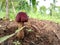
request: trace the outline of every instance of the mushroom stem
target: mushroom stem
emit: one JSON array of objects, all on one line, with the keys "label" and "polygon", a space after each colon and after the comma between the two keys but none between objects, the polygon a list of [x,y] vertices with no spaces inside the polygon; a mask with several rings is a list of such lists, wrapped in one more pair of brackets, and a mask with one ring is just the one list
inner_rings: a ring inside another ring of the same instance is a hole
[{"label": "mushroom stem", "polygon": [[22,22],[18,23],[18,29],[24,26],[24,24],[25,23]]},{"label": "mushroom stem", "polygon": [[[18,39],[23,39],[24,37],[24,30],[22,30],[18,32],[16,36],[17,36]],[[20,22],[19,24],[18,22],[18,28],[19,30],[22,26],[23,28],[24,23]]]}]

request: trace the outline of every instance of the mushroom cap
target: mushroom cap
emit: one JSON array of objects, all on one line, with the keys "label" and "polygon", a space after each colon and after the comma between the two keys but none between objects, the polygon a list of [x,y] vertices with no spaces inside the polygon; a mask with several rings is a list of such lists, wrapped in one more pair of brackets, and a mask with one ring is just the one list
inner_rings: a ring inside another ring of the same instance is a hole
[{"label": "mushroom cap", "polygon": [[24,12],[19,12],[16,17],[16,21],[19,22],[27,22],[28,21],[28,17],[26,13]]}]

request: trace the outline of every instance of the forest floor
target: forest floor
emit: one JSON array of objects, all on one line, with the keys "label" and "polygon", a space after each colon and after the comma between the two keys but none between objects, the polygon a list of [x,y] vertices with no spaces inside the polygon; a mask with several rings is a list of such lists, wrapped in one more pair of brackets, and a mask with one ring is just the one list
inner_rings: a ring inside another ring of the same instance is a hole
[{"label": "forest floor", "polygon": [[[24,30],[25,35],[24,33],[24,37],[25,38],[21,39],[16,38],[16,35],[12,37],[0,44],[0,45],[60,45],[60,32],[59,34],[60,30],[60,24],[50,21],[46,20],[39,20],[33,19],[29,19],[29,21],[25,23],[24,22],[24,26],[26,26],[26,28],[24,28],[25,32]],[[4,20],[0,19],[0,37],[1,37],[12,34],[13,33],[18,29],[16,28],[18,28],[16,23],[13,21]],[[29,30],[34,30],[32,31],[27,31]],[[15,44],[15,43],[16,43],[17,44]]]}]

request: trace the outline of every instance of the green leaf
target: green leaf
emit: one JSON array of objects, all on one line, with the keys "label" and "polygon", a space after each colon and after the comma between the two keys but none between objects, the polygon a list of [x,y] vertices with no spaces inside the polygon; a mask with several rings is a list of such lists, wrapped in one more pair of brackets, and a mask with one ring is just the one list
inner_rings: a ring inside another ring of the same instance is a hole
[{"label": "green leaf", "polygon": [[17,41],[13,42],[14,45],[21,45],[21,42]]},{"label": "green leaf", "polygon": [[23,27],[15,31],[16,32],[10,35],[5,36],[0,38],[0,43],[4,42],[4,41],[13,36],[24,28],[26,26],[23,26]]},{"label": "green leaf", "polygon": [[0,38],[0,43],[4,42],[6,40],[11,37],[15,35],[15,33],[13,33],[13,34],[5,36]]},{"label": "green leaf", "polygon": [[34,31],[30,29],[26,31],[31,32]]}]

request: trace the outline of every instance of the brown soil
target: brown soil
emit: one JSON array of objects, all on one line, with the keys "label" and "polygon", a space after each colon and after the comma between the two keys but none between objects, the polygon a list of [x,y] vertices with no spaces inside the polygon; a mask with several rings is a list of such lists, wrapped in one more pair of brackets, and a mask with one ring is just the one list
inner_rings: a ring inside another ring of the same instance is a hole
[{"label": "brown soil", "polygon": [[[10,38],[4,42],[0,44],[1,45],[14,45],[13,42],[19,41],[19,43],[22,43],[17,45],[60,45],[60,32],[59,34],[60,30],[60,24],[53,22],[45,20],[29,19],[29,21],[24,23],[24,26],[26,26],[26,28],[24,28],[24,38],[23,39],[19,39],[15,37],[17,36],[14,36]],[[16,21],[11,21],[5,20],[7,21],[1,20],[0,21],[0,37],[7,35],[9,35],[15,32],[16,29],[18,28],[16,23],[14,22]],[[33,31],[28,31],[31,30]]]}]

